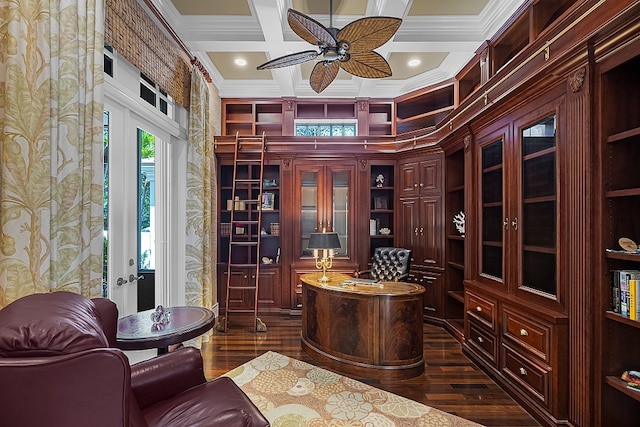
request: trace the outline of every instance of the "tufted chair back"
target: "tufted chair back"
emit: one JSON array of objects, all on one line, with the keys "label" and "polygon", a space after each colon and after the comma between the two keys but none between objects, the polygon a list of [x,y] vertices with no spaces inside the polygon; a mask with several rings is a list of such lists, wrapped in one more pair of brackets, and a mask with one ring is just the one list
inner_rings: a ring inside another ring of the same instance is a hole
[{"label": "tufted chair back", "polygon": [[380,247],[375,250],[369,275],[373,279],[381,281],[402,281],[408,277],[411,259],[411,250],[403,248],[387,247]]}]

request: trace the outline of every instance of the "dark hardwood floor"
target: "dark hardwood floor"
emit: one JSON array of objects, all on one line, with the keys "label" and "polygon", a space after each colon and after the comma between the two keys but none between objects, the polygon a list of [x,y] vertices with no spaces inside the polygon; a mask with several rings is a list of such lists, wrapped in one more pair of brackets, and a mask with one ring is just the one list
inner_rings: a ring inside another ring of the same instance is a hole
[{"label": "dark hardwood floor", "polygon": [[[515,427],[540,425],[472,362],[462,353],[460,344],[450,334],[440,327],[424,324],[424,350],[426,365],[425,374],[412,379],[380,382],[376,380],[362,380],[371,385],[479,423],[488,426]],[[318,366],[301,348],[300,342],[301,320],[300,316],[270,315],[260,315],[268,328],[267,332],[254,333],[250,325],[238,323],[230,319],[230,326],[226,333],[214,331],[210,341],[204,344],[202,350],[207,378],[214,378],[268,351],[274,351]]]}]

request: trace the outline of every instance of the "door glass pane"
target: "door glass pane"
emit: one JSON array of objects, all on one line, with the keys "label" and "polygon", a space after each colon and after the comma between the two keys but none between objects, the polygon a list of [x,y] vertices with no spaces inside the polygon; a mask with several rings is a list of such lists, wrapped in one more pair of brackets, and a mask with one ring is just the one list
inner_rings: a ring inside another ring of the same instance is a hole
[{"label": "door glass pane", "polygon": [[301,174],[301,215],[301,256],[312,256],[312,251],[308,249],[307,250],[310,234],[317,231],[316,229],[318,222],[318,172],[303,171]]},{"label": "door glass pane", "polygon": [[555,115],[546,118],[522,130],[521,137],[522,195],[521,218],[520,225],[522,232],[522,286],[540,292],[556,296],[556,218],[557,214],[556,193],[556,158]]},{"label": "door glass pane", "polygon": [[503,267],[503,144],[501,139],[482,147],[482,181],[481,185],[482,203],[482,255],[481,265],[483,274],[501,279]]},{"label": "door glass pane", "polygon": [[155,146],[156,140],[155,136],[141,129],[138,129],[138,243],[138,269],[141,271],[155,270],[155,178]]},{"label": "door glass pane", "polygon": [[332,221],[333,225],[333,231],[338,233],[341,249],[336,251],[336,256],[348,256],[348,231],[349,227],[348,220],[349,207],[348,203],[349,197],[349,172],[345,171],[334,171],[332,175],[333,181],[333,190],[332,194],[333,200],[333,217]]},{"label": "door glass pane", "polygon": [[109,194],[109,112],[104,110],[103,115],[103,170],[104,174],[103,183],[103,261],[102,288],[102,296],[107,299],[108,296],[108,274],[107,270],[108,260],[108,230]]}]

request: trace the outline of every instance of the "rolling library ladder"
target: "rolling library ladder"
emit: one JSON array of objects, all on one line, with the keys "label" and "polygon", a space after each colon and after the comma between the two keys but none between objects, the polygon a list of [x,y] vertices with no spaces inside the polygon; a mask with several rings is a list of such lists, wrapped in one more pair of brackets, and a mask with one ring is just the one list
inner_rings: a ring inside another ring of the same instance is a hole
[{"label": "rolling library ladder", "polygon": [[[232,190],[234,200],[231,210],[231,229],[229,241],[225,306],[224,331],[228,329],[230,316],[235,313],[252,313],[254,332],[266,332],[266,326],[258,317],[259,280],[260,274],[260,255],[262,212],[261,205],[263,189],[264,159],[266,148],[266,137],[264,133],[260,136],[241,136],[237,133],[234,155]],[[253,308],[233,307],[231,296],[232,292],[253,292]],[[244,277],[238,282],[237,277]],[[251,271],[250,277],[246,272]]]}]

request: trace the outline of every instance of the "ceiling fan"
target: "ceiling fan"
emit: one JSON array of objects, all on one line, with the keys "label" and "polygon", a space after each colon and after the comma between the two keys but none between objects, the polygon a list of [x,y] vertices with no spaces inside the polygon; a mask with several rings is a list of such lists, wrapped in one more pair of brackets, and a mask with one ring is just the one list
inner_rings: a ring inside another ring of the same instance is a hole
[{"label": "ceiling fan", "polygon": [[351,22],[342,29],[333,28],[332,19],[332,0],[330,6],[330,24],[328,28],[310,17],[292,9],[288,9],[287,20],[292,30],[300,37],[306,41],[318,47],[319,51],[309,50],[286,55],[269,61],[257,67],[258,70],[279,68],[298,64],[315,59],[322,55],[322,60],[316,63],[310,76],[310,85],[317,94],[323,91],[336,77],[340,68],[353,75],[365,78],[380,78],[392,76],[392,72],[389,64],[381,55],[373,51],[388,41],[396,32],[402,22],[400,18],[390,17],[367,17]]}]

